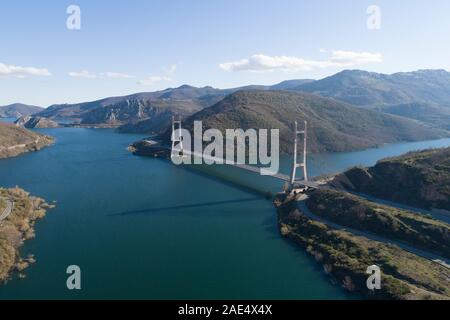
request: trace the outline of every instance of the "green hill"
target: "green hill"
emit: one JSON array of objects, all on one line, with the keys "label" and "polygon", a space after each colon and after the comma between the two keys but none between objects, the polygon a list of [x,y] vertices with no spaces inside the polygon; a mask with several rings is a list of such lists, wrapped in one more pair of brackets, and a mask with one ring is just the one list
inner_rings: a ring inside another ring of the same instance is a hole
[{"label": "green hill", "polygon": [[450,108],[443,108],[436,104],[429,103],[423,102],[414,102],[411,103],[381,107],[374,109],[379,111],[391,114],[405,117],[425,122],[450,131]]},{"label": "green hill", "polygon": [[[443,131],[432,129],[410,120],[373,111],[354,107],[344,103],[310,94],[284,91],[239,91],[228,96],[220,102],[193,115],[183,122],[186,127],[192,126],[194,120],[202,120],[204,128],[216,128],[222,130],[240,128],[244,129],[255,128],[280,129],[280,151],[286,153],[292,151],[294,121],[307,120],[309,129],[308,146],[310,152],[335,151],[345,151],[369,148],[378,146],[384,143],[400,141],[412,141],[441,138],[449,133]],[[170,141],[170,129],[161,137],[166,143]]]},{"label": "green hill", "polygon": [[342,186],[347,189],[375,196],[381,198],[414,206],[426,208],[434,208],[450,210],[450,148],[443,149],[435,149],[409,153],[398,157],[390,158],[379,161],[375,166],[368,168],[353,168],[338,176],[334,179],[333,184]]},{"label": "green hill", "polygon": [[399,241],[408,244],[413,247],[430,251],[446,258],[450,258],[450,225],[446,223],[433,219],[427,216],[388,206],[376,204],[345,192],[330,190],[314,190],[307,201],[308,208],[317,215],[332,221],[340,225],[382,236],[386,238]]}]

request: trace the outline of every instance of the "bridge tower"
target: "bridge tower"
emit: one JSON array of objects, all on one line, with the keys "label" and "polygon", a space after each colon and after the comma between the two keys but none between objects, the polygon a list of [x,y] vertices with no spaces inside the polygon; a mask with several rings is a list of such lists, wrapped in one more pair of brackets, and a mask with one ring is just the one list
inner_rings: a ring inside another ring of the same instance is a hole
[{"label": "bridge tower", "polygon": [[[297,168],[302,168],[303,178],[304,181],[308,181],[307,168],[307,121],[304,121],[304,129],[301,131],[298,130],[298,124],[295,120],[294,143],[294,154],[293,163],[290,182],[292,188],[296,180],[296,174]],[[299,136],[303,135],[303,141],[302,162],[298,164],[298,152]]]},{"label": "bridge tower", "polygon": [[172,116],[172,130],[171,141],[172,139],[171,157],[173,157],[175,150],[177,155],[181,153],[184,157],[184,153],[183,144],[181,132],[182,126],[181,121],[181,117]]}]

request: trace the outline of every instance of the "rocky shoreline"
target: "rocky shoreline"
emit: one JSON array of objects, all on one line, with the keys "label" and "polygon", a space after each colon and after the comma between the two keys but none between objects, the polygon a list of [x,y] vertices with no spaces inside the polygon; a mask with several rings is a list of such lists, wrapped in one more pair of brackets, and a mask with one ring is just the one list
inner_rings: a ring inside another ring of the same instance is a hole
[{"label": "rocky shoreline", "polygon": [[163,146],[159,142],[151,140],[147,140],[143,139],[145,140],[140,140],[133,143],[127,149],[134,154],[133,155],[159,158],[170,159],[170,149]]},{"label": "rocky shoreline", "polygon": [[24,190],[17,187],[16,188],[6,189],[0,188],[0,196],[4,199],[8,199],[14,203],[13,209],[6,219],[0,222],[0,284],[5,283],[15,275],[21,278],[25,277],[23,271],[35,262],[35,257],[31,253],[24,258],[20,253],[20,249],[24,242],[35,237],[34,225],[37,221],[44,218],[48,210],[54,208],[54,205],[48,203],[43,199],[32,196]]},{"label": "rocky shoreline", "polygon": [[[330,276],[333,282],[340,285],[346,290],[370,299],[411,300],[421,299],[444,300],[450,299],[450,270],[443,266],[405,251],[395,246],[373,241],[346,231],[334,229],[323,223],[310,219],[297,208],[297,195],[278,194],[273,202],[277,209],[279,229],[282,236],[294,242],[306,250],[319,263],[323,266],[324,272]],[[366,272],[367,266],[378,265],[382,271],[382,285],[380,290],[369,290],[366,283],[368,276]]]},{"label": "rocky shoreline", "polygon": [[24,153],[38,151],[45,147],[49,146],[55,142],[52,137],[47,136],[43,136],[30,143],[22,144],[6,147],[0,146],[0,159],[6,158],[15,157]]}]

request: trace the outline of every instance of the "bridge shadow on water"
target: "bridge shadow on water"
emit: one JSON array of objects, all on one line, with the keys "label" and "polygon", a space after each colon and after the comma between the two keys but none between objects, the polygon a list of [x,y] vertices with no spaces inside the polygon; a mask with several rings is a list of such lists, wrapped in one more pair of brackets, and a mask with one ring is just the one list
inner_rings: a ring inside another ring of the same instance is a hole
[{"label": "bridge shadow on water", "polygon": [[144,215],[149,214],[166,212],[168,211],[181,210],[193,208],[197,208],[214,206],[218,206],[226,204],[231,204],[247,202],[264,200],[264,197],[253,197],[251,198],[247,198],[231,200],[217,201],[206,202],[190,204],[173,206],[161,207],[152,208],[139,210],[133,210],[116,213],[106,215],[109,216],[116,216],[137,215]]}]

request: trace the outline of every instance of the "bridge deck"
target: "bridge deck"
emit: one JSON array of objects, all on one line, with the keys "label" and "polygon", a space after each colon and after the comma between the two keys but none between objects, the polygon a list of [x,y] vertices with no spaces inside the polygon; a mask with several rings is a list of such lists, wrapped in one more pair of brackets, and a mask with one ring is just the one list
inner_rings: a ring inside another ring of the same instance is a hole
[{"label": "bridge deck", "polygon": [[[193,152],[187,151],[183,151],[185,155],[189,155],[194,156],[201,157],[202,159],[206,159],[212,162],[218,163],[222,163],[226,165],[230,165],[247,171],[255,173],[260,174],[262,168],[254,166],[245,164],[241,164],[234,162],[226,161],[222,158],[214,157],[207,156]],[[316,182],[310,181],[298,180],[294,183],[303,186],[316,189],[320,186]],[[279,173],[277,174],[268,176],[287,182],[290,182],[290,176],[283,174]]]}]

